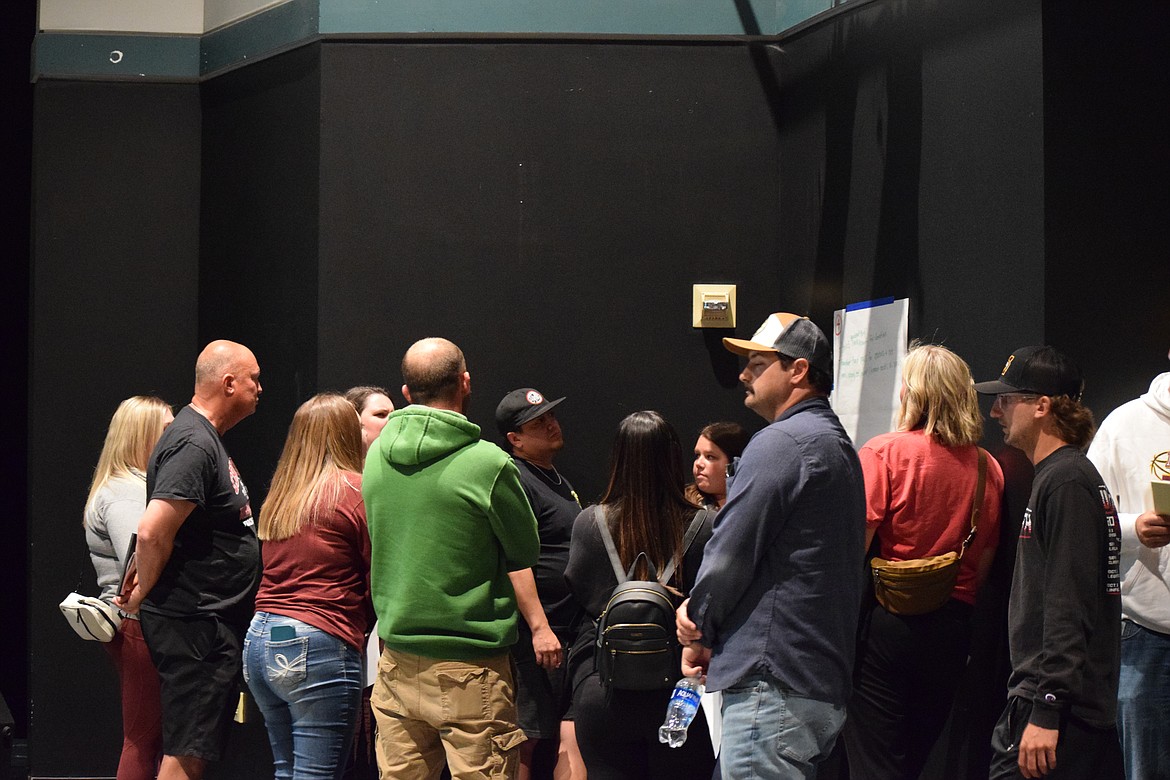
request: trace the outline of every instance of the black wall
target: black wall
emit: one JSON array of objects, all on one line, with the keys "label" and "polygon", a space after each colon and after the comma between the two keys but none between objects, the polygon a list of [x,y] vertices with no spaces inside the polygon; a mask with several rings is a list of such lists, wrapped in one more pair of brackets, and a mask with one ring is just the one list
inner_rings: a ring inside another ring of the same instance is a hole
[{"label": "black wall", "polygon": [[735,362],[723,349],[709,355],[707,335],[690,327],[692,282],[739,283],[742,320],[750,331],[770,310],[808,306],[781,286],[789,263],[777,260],[775,135],[745,48],[734,46],[674,46],[511,43],[483,46],[330,44],[322,57],[321,314],[321,385],[334,388],[371,380],[398,389],[400,355],[416,338],[445,334],[463,347],[472,377],[472,415],[494,439],[493,408],[506,391],[528,385],[570,400],[559,411],[569,442],[560,464],[586,498],[601,491],[610,435],[623,415],[641,408],[660,408],[689,439],[710,418],[747,417],[734,386]]},{"label": "black wall", "polygon": [[[843,304],[888,295],[913,299],[911,335],[949,344],[984,378],[1018,345],[1052,339],[1087,364],[1103,350],[1167,348],[1164,313],[1136,323],[1160,304],[1161,287],[1125,281],[1134,310],[1119,321],[1124,340],[1080,312],[1105,285],[1089,274],[1124,238],[1134,278],[1166,280],[1165,190],[1133,173],[1151,168],[1165,181],[1165,153],[1153,144],[1163,127],[1144,115],[1119,117],[1106,67],[1088,101],[1105,104],[1093,133],[1079,134],[1080,32],[1042,16],[1039,2],[872,2],[778,45],[729,43],[323,41],[193,86],[43,82],[37,85],[30,480],[33,766],[35,775],[112,773],[118,742],[113,676],[100,650],[71,637],[54,605],[79,579],[93,587],[79,522],[85,489],[110,414],[121,397],[152,390],[179,404],[189,398],[192,362],[202,342],[223,336],[247,343],[258,354],[265,391],[259,411],[228,434],[228,445],[259,504],[295,406],[316,391],[372,382],[398,390],[401,352],[418,337],[444,334],[464,347],[473,379],[472,417],[495,439],[492,412],[505,391],[527,384],[568,399],[561,414],[568,444],[559,464],[588,501],[601,492],[611,432],[626,413],[648,407],[662,410],[688,441],[703,423],[724,417],[759,424],[742,406],[737,363],[717,342],[722,333],[690,328],[690,286],[697,281],[738,283],[741,336],[777,309],[809,313],[824,327]],[[255,720],[236,734],[232,760],[218,776],[259,776],[268,755]],[[1101,55],[1133,81],[1126,94],[1164,94],[1164,70]],[[1096,201],[1117,222],[1102,226],[1098,210],[1052,192],[1100,188]],[[1134,382],[1162,369],[1150,363],[1124,372]],[[1114,181],[1115,158],[1135,175]]]},{"label": "black wall", "polygon": [[1044,210],[1041,18],[1038,3],[939,3],[907,0],[871,4],[810,30],[791,43],[767,50],[770,74],[778,73],[775,104],[780,144],[780,256],[803,270],[784,281],[805,295],[814,318],[824,327],[842,304],[889,296],[911,299],[910,337],[946,345],[964,357],[978,376],[997,374],[1011,348],[1044,340]]},{"label": "black wall", "polygon": [[30,760],[34,775],[113,773],[121,740],[115,677],[100,644],[78,640],[61,617],[56,604],[73,588],[97,592],[80,522],[88,484],[111,415],[122,398],[137,394],[156,394],[175,404],[190,399],[198,323],[200,117],[197,86],[39,82],[35,94],[33,207],[34,211],[29,432],[30,687],[31,691]]},{"label": "black wall", "polygon": [[1170,146],[1167,142],[1170,114],[1165,95],[1170,94],[1170,70],[1165,43],[1170,37],[1170,14],[1162,4],[1126,2],[1107,7],[1091,3],[1052,3],[1046,3],[1044,32],[1046,244],[1047,255],[1045,332],[1051,343],[1067,351],[1086,373],[1085,400],[1101,420],[1110,410],[1144,392],[1155,375],[1170,370],[1170,306],[1166,301],[1170,283]]},{"label": "black wall", "polygon": [[257,354],[264,390],[258,413],[229,432],[224,438],[253,496],[253,507],[258,510],[296,407],[316,391],[318,352],[318,248],[319,88],[318,47],[307,46],[278,58],[235,71],[202,85],[202,152],[200,257],[198,303],[200,344],[223,337],[245,343]]},{"label": "black wall", "polygon": [[0,465],[9,489],[6,509],[10,518],[5,543],[0,549],[0,588],[16,606],[0,648],[0,693],[15,721],[15,736],[27,737],[28,672],[27,657],[28,637],[27,612],[23,597],[28,579],[27,478],[28,423],[23,411],[28,405],[27,365],[29,361],[30,215],[32,124],[32,88],[28,78],[28,55],[36,28],[36,6],[29,3],[0,4],[0,102],[5,108],[5,152],[0,158],[0,233],[5,259],[0,265],[0,360],[6,368],[6,381],[0,384],[0,404],[11,412],[0,419],[0,441],[4,442]]}]

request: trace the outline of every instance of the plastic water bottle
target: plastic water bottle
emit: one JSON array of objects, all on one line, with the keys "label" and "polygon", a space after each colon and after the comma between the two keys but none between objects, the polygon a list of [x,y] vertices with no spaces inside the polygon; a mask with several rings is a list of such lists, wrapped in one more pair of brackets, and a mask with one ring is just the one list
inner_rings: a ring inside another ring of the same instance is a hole
[{"label": "plastic water bottle", "polygon": [[675,748],[682,746],[687,738],[687,730],[697,712],[704,689],[704,685],[698,677],[684,677],[677,682],[668,705],[665,720],[658,732],[660,742]]}]

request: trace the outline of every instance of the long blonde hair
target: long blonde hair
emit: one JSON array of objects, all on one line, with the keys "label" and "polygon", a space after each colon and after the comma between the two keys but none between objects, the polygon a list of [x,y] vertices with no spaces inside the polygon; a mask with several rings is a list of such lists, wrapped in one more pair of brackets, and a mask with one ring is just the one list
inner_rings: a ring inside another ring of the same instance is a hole
[{"label": "long blonde hair", "polygon": [[112,479],[130,475],[132,469],[145,473],[151,453],[166,426],[166,416],[172,409],[164,400],[153,396],[135,396],[121,401],[111,419],[101,453],[90,484],[85,506],[88,511],[99,491]]},{"label": "long blonde hair", "polygon": [[904,362],[903,381],[905,388],[900,405],[897,421],[897,430],[906,431],[920,429],[943,445],[951,447],[976,444],[982,435],[982,419],[969,365],[946,347],[935,345],[922,345],[914,343]]},{"label": "long blonde hair", "polygon": [[353,405],[340,394],[324,393],[315,396],[301,405],[295,414],[266,499],[261,509],[257,534],[261,540],[282,540],[295,535],[307,524],[314,524],[322,512],[329,509],[339,501],[346,472],[360,473],[362,468],[362,441],[360,424]]}]

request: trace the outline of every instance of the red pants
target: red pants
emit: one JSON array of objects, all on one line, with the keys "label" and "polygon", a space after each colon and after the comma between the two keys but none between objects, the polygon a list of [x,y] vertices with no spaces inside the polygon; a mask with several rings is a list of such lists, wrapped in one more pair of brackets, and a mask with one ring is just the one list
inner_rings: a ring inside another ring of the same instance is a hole
[{"label": "red pants", "polygon": [[150,657],[138,620],[124,619],[117,635],[106,646],[117,667],[121,684],[122,716],[124,739],[116,780],[152,780],[156,777],[162,748],[160,692],[158,675]]}]

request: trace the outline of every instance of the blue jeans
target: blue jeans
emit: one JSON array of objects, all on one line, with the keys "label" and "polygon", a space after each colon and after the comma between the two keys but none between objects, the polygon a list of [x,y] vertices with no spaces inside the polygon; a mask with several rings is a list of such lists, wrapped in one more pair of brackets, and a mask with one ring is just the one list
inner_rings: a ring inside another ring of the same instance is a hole
[{"label": "blue jeans", "polygon": [[1122,626],[1121,659],[1118,704],[1118,726],[1126,774],[1128,780],[1143,780],[1147,778],[1170,778],[1170,724],[1166,719],[1170,709],[1170,636],[1149,630],[1126,619]]},{"label": "blue jeans", "polygon": [[828,756],[845,721],[846,707],[798,696],[784,689],[770,675],[756,675],[723,692],[722,723],[722,743],[720,751],[721,776],[725,780],[751,780],[758,777],[773,780],[813,780],[816,776],[815,763]]},{"label": "blue jeans", "polygon": [[829,755],[845,721],[845,707],[799,696],[782,688],[776,678],[769,675],[754,675],[723,691],[723,743],[720,749],[720,770],[724,780],[750,780],[754,778],[812,780],[817,776],[817,762]]},{"label": "blue jeans", "polygon": [[[254,616],[246,636],[243,654],[244,677],[264,717],[272,750],[276,780],[298,780],[310,778],[340,778],[344,771],[360,708],[362,687],[361,655],[358,650],[329,634],[295,619],[271,613],[259,612]],[[271,634],[274,626],[292,627],[294,638],[273,640]]]}]

